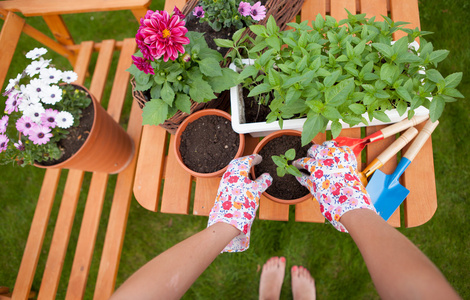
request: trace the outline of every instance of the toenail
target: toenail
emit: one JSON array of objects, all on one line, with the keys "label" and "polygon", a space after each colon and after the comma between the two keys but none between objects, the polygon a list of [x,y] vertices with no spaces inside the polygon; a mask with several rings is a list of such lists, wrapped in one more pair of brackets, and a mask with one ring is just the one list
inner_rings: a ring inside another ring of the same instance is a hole
[{"label": "toenail", "polygon": [[281,262],[285,262],[286,261],[285,257],[282,257],[280,258]]},{"label": "toenail", "polygon": [[293,266],[292,269],[292,271],[297,271],[298,267],[297,266]]}]

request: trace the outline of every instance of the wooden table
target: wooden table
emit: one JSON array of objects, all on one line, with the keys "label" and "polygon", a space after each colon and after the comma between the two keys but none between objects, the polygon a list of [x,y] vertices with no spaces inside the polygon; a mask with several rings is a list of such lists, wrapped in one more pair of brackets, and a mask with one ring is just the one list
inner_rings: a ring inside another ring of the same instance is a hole
[{"label": "wooden table", "polygon": [[[161,127],[145,125],[143,129],[134,185],[134,194],[138,202],[147,209],[164,213],[189,214],[207,216],[212,208],[219,183],[219,178],[207,179],[193,178],[179,166],[172,150],[175,137],[168,134]],[[411,192],[402,205],[404,210],[398,209],[388,221],[392,226],[400,227],[403,221],[405,227],[412,227],[421,225],[430,220],[437,208],[437,200],[434,171],[432,144],[430,138],[401,178],[402,184]],[[329,14],[339,20],[347,17],[346,8],[351,12],[366,13],[368,17],[379,16],[375,19],[381,19],[380,15],[389,15],[393,20],[410,22],[409,28],[419,27],[419,14],[417,0],[320,0],[306,0],[302,8],[301,15],[301,20],[314,20],[317,14]],[[289,221],[289,205],[277,204],[262,196],[259,209],[259,219],[270,220]],[[295,206],[295,221],[323,223],[325,219],[320,213],[318,201],[311,199]],[[366,163],[358,162],[359,170],[363,168],[394,141],[396,137],[391,137],[367,146],[365,150],[367,158]],[[380,130],[380,126],[365,127],[361,134],[361,128],[343,129],[341,136],[358,137],[363,137]],[[259,139],[246,134],[246,145],[245,154],[251,154]],[[166,1],[164,9],[171,11],[175,5],[181,8],[185,1]],[[387,163],[381,170],[388,174],[392,173],[398,162],[394,160]],[[320,134],[314,140],[317,144],[326,140],[326,134]],[[416,127],[419,131],[424,123]],[[399,33],[395,38],[400,38]]]}]

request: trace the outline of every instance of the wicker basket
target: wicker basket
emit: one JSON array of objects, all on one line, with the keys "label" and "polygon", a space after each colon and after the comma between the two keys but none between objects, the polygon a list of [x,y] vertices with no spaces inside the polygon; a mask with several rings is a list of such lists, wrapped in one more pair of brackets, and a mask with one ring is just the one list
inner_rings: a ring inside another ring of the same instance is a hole
[{"label": "wicker basket", "polygon": [[[198,103],[191,100],[191,105],[190,112],[193,113],[200,110],[208,108],[213,108],[225,111],[228,111],[230,104],[230,91],[228,90],[218,94],[217,98],[205,103]],[[161,126],[171,134],[175,134],[179,126],[189,114],[178,110],[174,116],[164,122]],[[132,93],[135,100],[138,104],[141,110],[149,100],[142,91],[135,90],[136,83],[133,77],[131,80],[132,89]]]}]

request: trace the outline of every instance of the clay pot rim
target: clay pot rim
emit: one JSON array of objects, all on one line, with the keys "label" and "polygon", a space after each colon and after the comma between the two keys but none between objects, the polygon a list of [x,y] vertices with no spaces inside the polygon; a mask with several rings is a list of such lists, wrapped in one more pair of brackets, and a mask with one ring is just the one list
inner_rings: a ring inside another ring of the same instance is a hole
[{"label": "clay pot rim", "polygon": [[[217,177],[221,177],[228,167],[228,165],[221,169],[215,172],[209,173],[199,173],[192,170],[187,167],[183,162],[181,154],[179,150],[181,141],[181,136],[183,132],[186,128],[189,123],[203,116],[210,115],[222,116],[227,119],[231,122],[231,115],[224,111],[217,109],[204,109],[194,113],[190,115],[181,123],[176,132],[175,137],[175,141],[173,149],[177,160],[180,165],[183,169],[189,173],[194,177],[205,178]],[[239,145],[238,150],[236,154],[233,159],[241,157],[243,153],[245,145],[245,138],[244,134],[239,134]]]},{"label": "clay pot rim", "polygon": [[[253,154],[258,154],[263,147],[270,141],[276,138],[284,135],[297,136],[301,136],[302,132],[296,130],[284,129],[285,130],[280,130],[272,133],[263,138],[257,145],[254,150]],[[300,198],[290,200],[286,200],[275,197],[266,192],[262,193],[269,199],[273,201],[278,203],[291,205],[300,203],[312,198],[314,197],[310,193]],[[250,170],[250,175],[251,173],[252,178],[255,178],[254,165]]]}]

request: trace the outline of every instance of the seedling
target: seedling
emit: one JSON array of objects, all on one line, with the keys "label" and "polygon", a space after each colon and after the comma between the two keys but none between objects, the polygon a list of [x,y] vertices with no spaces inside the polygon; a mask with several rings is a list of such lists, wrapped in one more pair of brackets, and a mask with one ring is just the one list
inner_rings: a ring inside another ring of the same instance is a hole
[{"label": "seedling", "polygon": [[291,175],[300,177],[302,174],[295,166],[291,165],[289,165],[289,161],[291,161],[295,159],[296,152],[294,149],[290,149],[286,151],[284,155],[282,154],[278,156],[273,156],[271,157],[274,163],[278,166],[277,169],[277,176],[282,177],[287,173],[291,174]]}]

